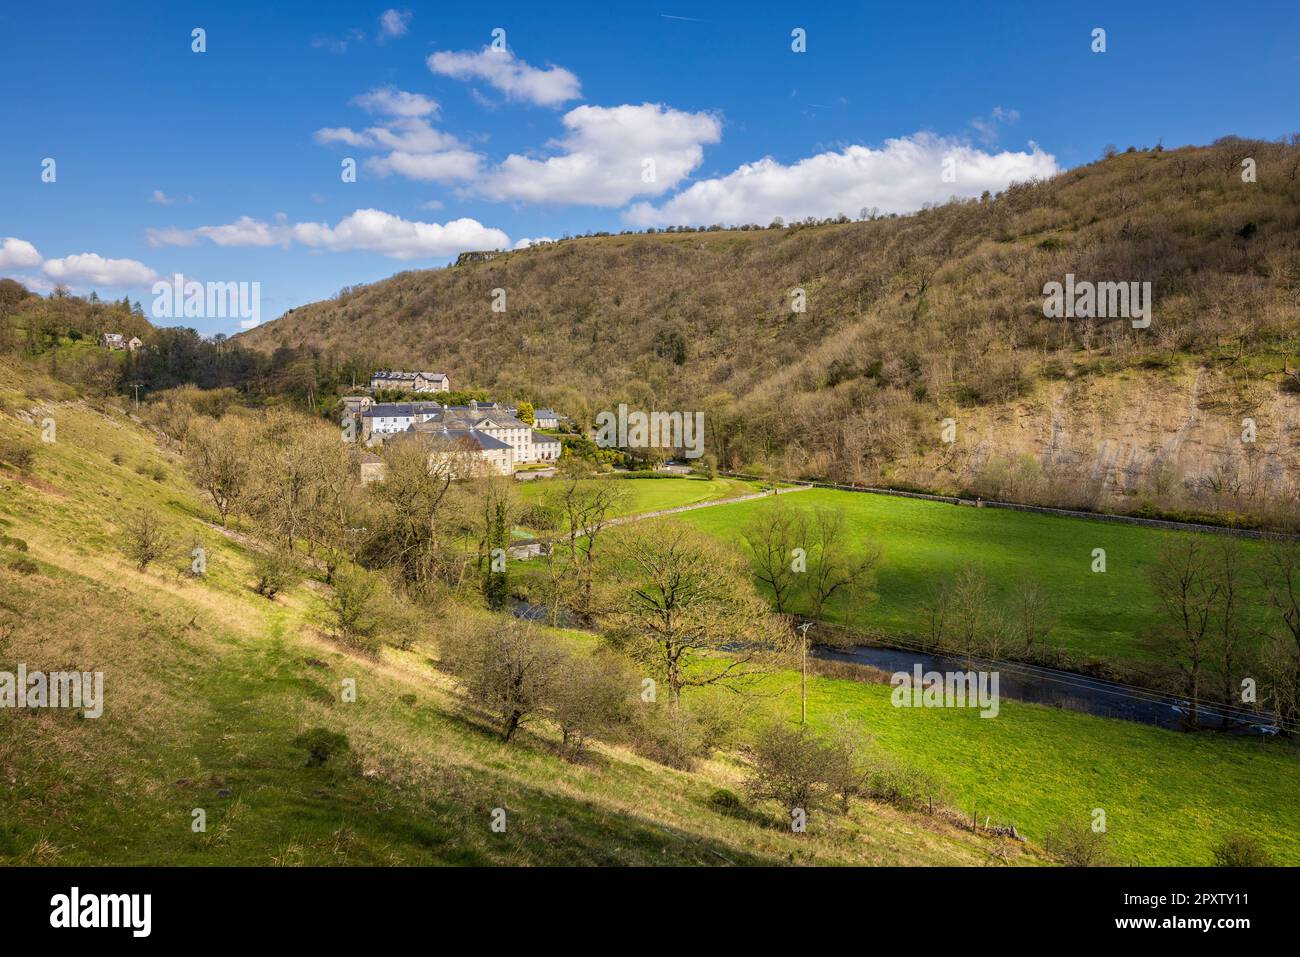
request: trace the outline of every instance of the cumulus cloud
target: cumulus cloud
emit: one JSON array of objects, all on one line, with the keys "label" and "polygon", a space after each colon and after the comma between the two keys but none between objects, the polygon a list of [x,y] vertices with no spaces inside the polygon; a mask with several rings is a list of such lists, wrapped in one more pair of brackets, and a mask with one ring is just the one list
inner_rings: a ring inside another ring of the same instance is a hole
[{"label": "cumulus cloud", "polygon": [[388,38],[394,38],[402,36],[407,33],[412,14],[410,10],[387,9],[383,12],[379,19],[380,28],[379,33],[380,42]]},{"label": "cumulus cloud", "polygon": [[376,125],[362,130],[345,127],[320,128],[313,134],[316,142],[323,145],[340,144],[360,149],[387,150],[387,155],[369,158],[365,165],[370,172],[381,177],[397,174],[414,180],[443,182],[473,178],[479,172],[483,157],[469,149],[455,136],[436,129],[428,122],[439,110],[437,102],[423,95],[388,86],[376,88],[355,98],[353,102],[370,112],[384,117]]},{"label": "cumulus cloud", "polygon": [[545,106],[557,106],[569,100],[581,98],[580,81],[571,71],[558,66],[539,69],[516,57],[508,49],[496,50],[486,46],[482,51],[438,51],[429,56],[426,62],[431,72],[460,80],[479,80],[487,83],[510,99]]},{"label": "cumulus cloud", "polygon": [[391,116],[412,117],[436,114],[440,104],[423,94],[413,93],[401,90],[391,85],[378,87],[354,98],[353,102],[370,112]]},{"label": "cumulus cloud", "polygon": [[230,224],[189,229],[149,230],[149,241],[154,245],[191,245],[203,238],[224,246],[259,246],[295,244],[334,251],[369,251],[395,259],[440,258],[465,250],[507,248],[510,243],[507,234],[498,229],[486,227],[474,219],[462,218],[442,224],[413,221],[376,209],[358,209],[332,226],[325,223],[268,223],[245,216]]},{"label": "cumulus cloud", "polygon": [[[769,157],[742,166],[726,176],[696,182],[658,207],[642,202],[632,207],[623,215],[629,223],[644,226],[664,224],[766,223],[778,215],[788,220],[844,214],[854,216],[864,207],[875,207],[886,213],[912,212],[928,202],[943,202],[953,196],[971,197],[1005,188],[1012,182],[1053,176],[1061,170],[1054,157],[1031,143],[1029,152],[985,152],[961,140],[921,133],[886,141],[878,150],[858,145],[819,154],[785,165]],[[944,181],[945,160],[951,160],[955,181]]]},{"label": "cumulus cloud", "polygon": [[547,236],[541,236],[532,238],[526,237],[522,238],[515,243],[514,249],[523,249],[534,245],[547,244],[555,242],[554,238]]},{"label": "cumulus cloud", "polygon": [[45,274],[55,281],[63,283],[117,287],[128,287],[146,285],[155,281],[159,277],[155,271],[136,260],[126,259],[108,259],[94,253],[83,253],[62,258],[46,260],[42,267]]},{"label": "cumulus cloud", "polygon": [[43,261],[43,257],[31,243],[14,237],[7,237],[0,241],[0,269],[26,269],[39,267]]},{"label": "cumulus cloud", "polygon": [[717,142],[722,134],[719,120],[710,114],[678,111],[657,103],[611,107],[583,106],[571,110],[562,118],[568,134],[547,145],[563,152],[543,160],[513,153],[475,184],[475,190],[492,199],[613,206],[621,205],[637,196],[658,196],[670,190],[693,171],[703,159],[703,144]]}]

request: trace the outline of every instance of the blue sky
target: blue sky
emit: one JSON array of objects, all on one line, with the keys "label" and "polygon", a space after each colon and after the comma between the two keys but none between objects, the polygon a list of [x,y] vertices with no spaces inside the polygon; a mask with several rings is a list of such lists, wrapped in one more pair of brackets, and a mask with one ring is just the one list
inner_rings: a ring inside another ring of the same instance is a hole
[{"label": "blue sky", "polygon": [[[459,251],[591,230],[848,214],[867,206],[895,212],[1093,161],[1106,145],[1202,144],[1226,134],[1272,138],[1300,130],[1300,4],[1120,3],[743,3],[557,3],[363,4],[122,3],[5,4],[0,13],[0,270],[44,291],[56,282],[151,303],[151,282],[179,272],[201,281],[260,282],[263,320],[351,285],[445,263]],[[239,319],[188,319],[204,332],[238,332]],[[345,157],[357,162],[356,183],[340,178]],[[206,31],[206,52],[192,52],[192,29]],[[806,30],[806,52],[792,51],[794,28]],[[1091,52],[1097,27],[1106,30],[1106,52]],[[42,182],[44,159],[55,159],[55,182]],[[489,49],[497,28],[504,30],[504,50]]]}]

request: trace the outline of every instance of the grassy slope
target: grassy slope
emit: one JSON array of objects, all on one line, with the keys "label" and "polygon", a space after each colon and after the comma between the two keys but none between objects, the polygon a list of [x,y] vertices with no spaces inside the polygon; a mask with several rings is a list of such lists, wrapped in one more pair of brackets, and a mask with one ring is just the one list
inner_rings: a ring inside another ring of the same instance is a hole
[{"label": "grassy slope", "polygon": [[[36,573],[15,570],[20,553],[0,548],[0,665],[105,671],[106,712],[96,721],[67,712],[0,712],[0,862],[233,864],[432,863],[786,863],[976,864],[985,862],[991,845],[935,820],[866,804],[847,817],[813,818],[814,833],[803,839],[764,822],[726,816],[707,803],[715,787],[738,788],[740,769],[718,760],[691,774],[671,771],[620,749],[601,749],[590,763],[574,765],[555,756],[551,731],[542,726],[506,747],[465,714],[448,682],[430,666],[431,648],[386,652],[375,662],[344,653],[319,635],[311,622],[320,605],[319,586],[307,584],[272,604],[250,592],[248,554],[241,544],[200,522],[205,511],[172,456],[158,453],[150,436],[118,412],[101,413],[65,399],[48,383],[43,411],[58,421],[58,443],[42,447],[31,479],[0,469],[0,529],[27,542]],[[178,545],[176,556],[140,574],[116,552],[114,526],[125,508],[160,504]],[[353,755],[322,769],[307,769],[293,738],[316,725],[345,732]],[[208,576],[194,581],[181,572],[196,539],[208,549]],[[0,414],[0,434],[34,436],[34,426]],[[492,834],[487,823],[495,806],[510,812],[507,834]],[[11,410],[33,405],[16,391],[0,390],[0,400]],[[338,701],[341,679],[357,680],[357,704]],[[189,829],[194,808],[208,811],[206,834]],[[163,469],[161,482],[135,471]]]},{"label": "grassy slope", "polygon": [[[1077,654],[1097,657],[1143,659],[1154,654],[1138,640],[1157,620],[1147,570],[1154,563],[1161,543],[1182,533],[1125,525],[991,509],[980,509],[860,493],[813,490],[783,497],[780,501],[797,510],[831,506],[845,509],[854,540],[875,542],[883,548],[884,561],[878,575],[878,601],[865,608],[834,604],[826,618],[897,636],[926,634],[925,606],[930,588],[972,562],[985,570],[997,587],[1007,588],[1020,576],[1031,576],[1052,594],[1059,623],[1050,640]],[[706,532],[741,543],[740,531],[758,509],[772,508],[773,499],[762,499],[685,513],[683,518]],[[1093,548],[1106,550],[1107,570],[1104,574],[1091,572]],[[1258,550],[1257,542],[1243,541],[1248,556]]]}]

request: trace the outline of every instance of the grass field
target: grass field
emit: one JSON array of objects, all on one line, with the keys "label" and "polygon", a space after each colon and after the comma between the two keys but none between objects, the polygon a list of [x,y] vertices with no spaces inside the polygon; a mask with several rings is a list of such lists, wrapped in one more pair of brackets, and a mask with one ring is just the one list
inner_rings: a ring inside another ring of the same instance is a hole
[{"label": "grass field", "polygon": [[[1155,654],[1140,641],[1158,619],[1148,573],[1163,543],[1186,532],[987,508],[981,509],[888,496],[817,489],[781,497],[780,501],[792,508],[807,510],[826,506],[844,509],[854,540],[877,543],[884,552],[877,579],[877,601],[864,607],[836,601],[825,616],[831,620],[897,636],[926,634],[925,604],[932,588],[971,563],[983,569],[996,587],[1006,590],[1019,576],[1035,578],[1052,596],[1058,624],[1049,641],[1080,656],[1114,659],[1149,659]],[[758,509],[773,508],[774,499],[762,499],[684,513],[680,518],[708,533],[743,545],[741,531]],[[1092,551],[1098,547],[1106,551],[1106,572],[1092,573]],[[1260,553],[1257,541],[1241,542],[1249,563]]]},{"label": "grass field", "polygon": [[[614,513],[619,516],[640,514],[708,501],[742,496],[759,491],[761,483],[721,477],[711,479],[691,477],[652,479],[611,479],[628,492]],[[520,499],[527,504],[534,504],[543,500],[549,491],[559,484],[556,480],[540,479],[519,483]]]}]

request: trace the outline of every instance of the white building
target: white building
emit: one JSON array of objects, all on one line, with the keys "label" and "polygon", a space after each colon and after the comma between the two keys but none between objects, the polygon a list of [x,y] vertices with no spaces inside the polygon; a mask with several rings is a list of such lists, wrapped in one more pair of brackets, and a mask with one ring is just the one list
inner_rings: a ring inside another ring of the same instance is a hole
[{"label": "white building", "polygon": [[557,413],[552,410],[546,409],[537,409],[534,413],[534,426],[538,428],[551,429],[557,428],[559,423],[559,418]]},{"label": "white building", "polygon": [[363,440],[370,444],[374,441],[383,441],[384,437],[409,430],[412,426],[440,418],[444,408],[436,402],[427,402],[395,403],[379,403],[371,405],[360,413],[361,419]]}]

